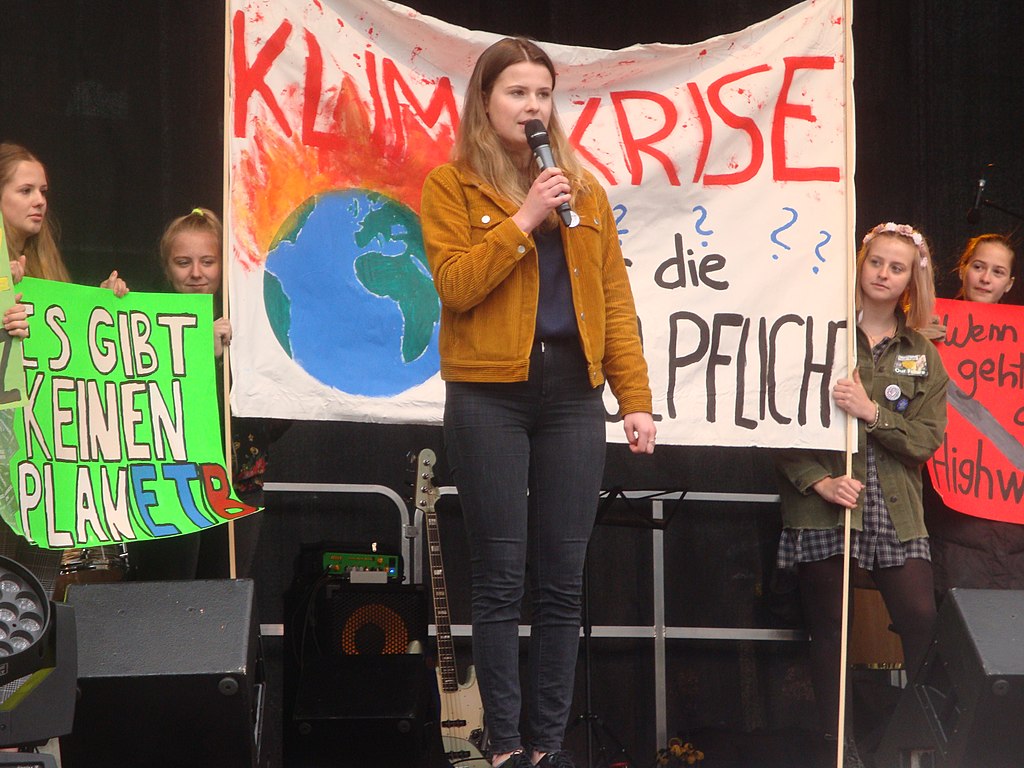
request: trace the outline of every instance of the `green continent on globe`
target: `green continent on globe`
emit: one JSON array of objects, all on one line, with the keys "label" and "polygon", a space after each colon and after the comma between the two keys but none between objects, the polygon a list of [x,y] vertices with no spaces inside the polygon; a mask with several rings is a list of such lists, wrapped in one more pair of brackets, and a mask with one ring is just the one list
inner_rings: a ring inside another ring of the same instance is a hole
[{"label": "green continent on globe", "polygon": [[375,190],[356,188],[323,191],[303,201],[283,222],[274,237],[265,262],[263,286],[265,314],[278,344],[308,375],[344,393],[373,398],[390,398],[424,383],[439,372],[438,333],[441,306],[425,258],[419,216],[403,202]]},{"label": "green continent on globe", "polygon": [[277,340],[288,355],[292,357],[292,350],[289,338],[290,328],[291,307],[290,300],[282,287],[279,279],[274,275],[267,272],[264,279],[264,302],[269,323]]},{"label": "green continent on globe", "polygon": [[[354,238],[361,249],[378,239],[402,243],[402,254],[391,256],[375,252],[365,252],[355,260],[356,275],[362,285],[373,294],[391,299],[397,303],[404,319],[404,333],[402,343],[402,358],[407,363],[419,357],[430,343],[434,326],[439,321],[440,310],[438,298],[423,253],[419,222],[414,213],[404,206],[391,205],[373,208],[364,216]],[[384,199],[383,195],[369,193],[368,198]]]}]

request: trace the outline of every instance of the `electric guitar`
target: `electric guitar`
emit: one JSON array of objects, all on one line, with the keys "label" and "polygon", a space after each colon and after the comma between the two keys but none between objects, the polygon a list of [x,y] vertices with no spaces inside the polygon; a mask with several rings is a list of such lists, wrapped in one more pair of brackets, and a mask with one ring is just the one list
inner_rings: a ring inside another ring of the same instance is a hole
[{"label": "electric guitar", "polygon": [[429,557],[429,566],[436,628],[438,685],[441,699],[441,732],[446,757],[453,766],[470,766],[474,768],[489,768],[490,764],[480,752],[484,738],[484,714],[473,666],[469,667],[466,682],[459,683],[453,644],[441,547],[435,504],[440,494],[433,482],[433,469],[436,457],[431,449],[422,449],[416,459],[415,506],[423,511]]}]

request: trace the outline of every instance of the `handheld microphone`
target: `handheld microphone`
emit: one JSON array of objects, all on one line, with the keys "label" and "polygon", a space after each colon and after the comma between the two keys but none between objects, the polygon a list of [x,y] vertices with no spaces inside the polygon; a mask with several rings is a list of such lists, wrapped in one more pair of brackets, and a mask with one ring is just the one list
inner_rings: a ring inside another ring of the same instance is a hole
[{"label": "handheld microphone", "polygon": [[[538,119],[532,119],[525,123],[524,128],[527,141],[534,155],[541,170],[551,167],[557,167],[553,157],[548,134],[542,121]],[[557,211],[564,225],[569,228],[575,227],[579,223],[579,218],[572,210],[568,202],[563,202],[557,206]]]},{"label": "handheld microphone", "polygon": [[975,224],[979,222],[981,217],[981,209],[983,202],[983,193],[987,183],[985,177],[978,179],[977,186],[977,190],[973,204],[967,215],[967,219],[968,223]]}]

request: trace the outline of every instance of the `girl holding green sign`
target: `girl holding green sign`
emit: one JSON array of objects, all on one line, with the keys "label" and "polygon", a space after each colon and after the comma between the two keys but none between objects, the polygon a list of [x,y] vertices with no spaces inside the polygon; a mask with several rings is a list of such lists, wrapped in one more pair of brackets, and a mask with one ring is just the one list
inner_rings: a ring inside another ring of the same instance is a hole
[{"label": "girl holding green sign", "polygon": [[[211,209],[198,207],[170,222],[165,229],[159,244],[160,260],[166,279],[175,292],[212,295],[216,309],[222,284],[222,223]],[[229,576],[227,526],[216,526],[200,533],[155,541],[138,542],[129,545],[133,579],[149,580],[205,578],[225,578]],[[262,506],[262,480],[269,444],[289,423],[271,420],[236,419],[232,422],[233,472],[232,484],[239,498],[256,506]],[[254,558],[261,518],[256,514],[235,521],[235,577],[249,577]],[[214,350],[218,359],[223,359],[224,350],[231,344],[232,332],[230,321],[215,309],[214,332]]]},{"label": "girl holding green sign", "polygon": [[[17,144],[5,142],[0,144],[0,209],[13,282],[18,283],[24,275],[46,279],[69,282],[70,276],[59,249],[54,226],[47,202],[48,184],[45,166],[25,148]],[[52,592],[61,566],[62,552],[37,548],[5,525],[0,525],[0,555],[12,558],[30,570],[39,580],[48,593]],[[28,317],[23,305],[16,303],[4,313],[3,328],[13,336],[23,338],[28,335]],[[5,411],[0,423],[0,459],[5,466],[10,457],[6,448],[14,438],[8,415],[14,411]],[[128,287],[115,270],[100,285],[112,290],[119,297],[128,293]]]}]

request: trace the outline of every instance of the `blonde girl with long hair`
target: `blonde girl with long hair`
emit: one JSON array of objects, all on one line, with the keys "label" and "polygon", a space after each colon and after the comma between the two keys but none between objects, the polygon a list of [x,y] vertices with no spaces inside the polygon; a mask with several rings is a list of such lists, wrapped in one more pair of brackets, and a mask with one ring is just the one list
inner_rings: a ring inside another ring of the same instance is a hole
[{"label": "blonde girl with long hair", "polygon": [[[850,475],[843,452],[787,449],[775,452],[784,523],[777,558],[778,567],[797,571],[805,623],[811,638],[812,676],[823,737],[834,740],[839,708],[839,672],[842,607],[844,507],[852,510],[851,556],[856,566],[870,572],[885,601],[902,644],[907,672],[912,675],[923,659],[930,642],[936,612],[928,536],[923,517],[921,468],[942,442],[945,429],[947,376],[935,345],[925,334],[931,334],[935,295],[932,257],[925,236],[910,225],[886,222],[868,231],[856,258],[857,364],[850,377],[836,381],[831,395],[838,408],[856,418],[859,442]],[[848,741],[845,764],[861,765]],[[824,746],[825,763],[835,754],[835,746]]]}]

